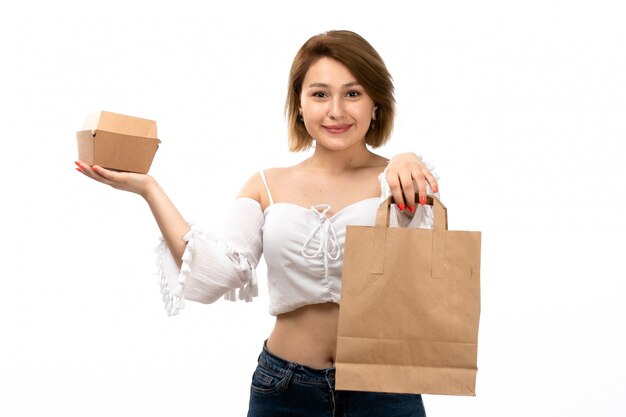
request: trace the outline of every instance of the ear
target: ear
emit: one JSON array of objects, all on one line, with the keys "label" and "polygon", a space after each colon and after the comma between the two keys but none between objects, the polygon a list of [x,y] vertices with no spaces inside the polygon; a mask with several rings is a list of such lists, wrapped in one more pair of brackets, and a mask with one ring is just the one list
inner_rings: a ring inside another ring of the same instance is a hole
[{"label": "ear", "polygon": [[378,106],[375,105],[373,108],[371,118],[373,119],[371,120],[376,120],[376,111],[378,110]]}]

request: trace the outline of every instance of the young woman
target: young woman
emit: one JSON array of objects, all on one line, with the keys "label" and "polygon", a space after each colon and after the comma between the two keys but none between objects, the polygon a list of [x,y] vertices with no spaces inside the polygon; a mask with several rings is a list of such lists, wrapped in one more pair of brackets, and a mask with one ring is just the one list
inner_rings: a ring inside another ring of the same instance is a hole
[{"label": "young woman", "polygon": [[146,175],[116,172],[77,161],[78,170],[90,178],[117,188],[139,194],[146,200],[162,232],[161,259],[162,292],[168,314],[176,314],[184,305],[184,298],[209,304],[220,298],[250,301],[257,293],[256,267],[263,253],[267,264],[270,311],[276,318],[275,327],[264,344],[252,382],[248,416],[425,416],[421,395],[335,391],[334,385],[334,364],[340,296],[342,259],[346,225],[373,225],[377,208],[381,200],[392,194],[396,205],[392,210],[391,226],[428,227],[433,223],[430,207],[424,206],[427,193],[438,192],[436,178],[414,153],[401,154],[389,160],[370,151],[386,143],[392,131],[395,109],[391,77],[381,58],[369,43],[356,33],[345,31],[331,31],[310,38],[297,53],[291,68],[286,108],[290,151],[306,150],[314,144],[314,151],[310,157],[291,167],[267,169],[251,176],[234,202],[227,225],[219,236],[205,234],[188,225],[153,177]]}]

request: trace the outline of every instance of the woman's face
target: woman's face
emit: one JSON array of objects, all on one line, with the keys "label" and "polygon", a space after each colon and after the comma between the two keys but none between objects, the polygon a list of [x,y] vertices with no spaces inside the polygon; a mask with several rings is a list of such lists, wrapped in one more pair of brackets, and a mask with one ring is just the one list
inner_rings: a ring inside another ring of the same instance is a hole
[{"label": "woman's face", "polygon": [[345,65],[334,59],[326,57],[322,57],[310,66],[303,80],[300,109],[307,131],[316,140],[317,144],[331,150],[343,150],[362,143],[375,115],[375,104]]}]

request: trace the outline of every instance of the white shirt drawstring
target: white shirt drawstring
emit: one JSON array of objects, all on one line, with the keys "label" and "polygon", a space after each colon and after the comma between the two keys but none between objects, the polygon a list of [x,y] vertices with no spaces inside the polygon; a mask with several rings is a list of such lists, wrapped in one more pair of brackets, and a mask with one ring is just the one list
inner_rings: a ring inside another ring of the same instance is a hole
[{"label": "white shirt drawstring", "polygon": [[[328,259],[335,260],[339,258],[341,250],[335,229],[326,214],[332,207],[327,204],[311,206],[311,210],[319,217],[319,223],[311,232],[303,244],[301,252],[304,257],[309,258],[314,258],[322,255],[326,264]],[[319,233],[320,236],[317,247],[314,253],[307,252],[307,248],[315,243],[315,236]]]}]

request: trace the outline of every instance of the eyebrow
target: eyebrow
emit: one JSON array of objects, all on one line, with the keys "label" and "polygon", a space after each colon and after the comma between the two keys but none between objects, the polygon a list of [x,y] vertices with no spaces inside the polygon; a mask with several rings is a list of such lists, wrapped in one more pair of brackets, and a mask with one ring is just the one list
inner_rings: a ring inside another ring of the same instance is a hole
[{"label": "eyebrow", "polygon": [[[329,88],[328,84],[316,82],[309,85],[308,87],[311,88],[315,87],[320,88]],[[361,84],[357,81],[352,81],[340,86],[343,88],[347,88],[360,85]]]}]

